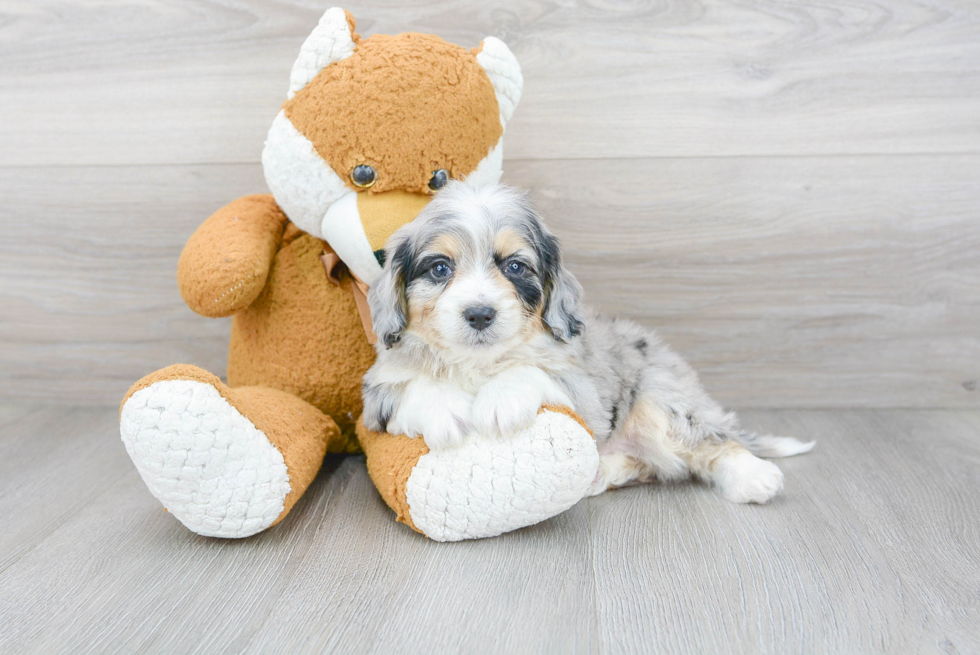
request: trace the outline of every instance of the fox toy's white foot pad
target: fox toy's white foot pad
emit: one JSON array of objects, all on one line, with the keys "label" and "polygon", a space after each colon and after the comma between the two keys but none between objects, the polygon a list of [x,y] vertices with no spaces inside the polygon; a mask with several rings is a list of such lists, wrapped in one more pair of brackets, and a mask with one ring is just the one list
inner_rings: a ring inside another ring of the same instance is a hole
[{"label": "fox toy's white foot pad", "polygon": [[406,484],[406,497],[415,527],[435,541],[454,541],[494,536],[543,521],[570,508],[586,495],[597,471],[599,459],[595,443],[590,433],[574,419],[562,413],[546,411],[540,413],[530,427],[511,435],[490,434],[471,437],[459,447],[425,454],[418,460]]},{"label": "fox toy's white foot pad", "polygon": [[134,393],[125,403],[121,413],[120,432],[128,453],[151,493],[186,527],[197,534],[228,538],[248,537],[268,527],[281,515],[290,487],[288,472],[282,455],[263,433],[224,399],[212,385],[188,380],[168,380],[155,383]]}]

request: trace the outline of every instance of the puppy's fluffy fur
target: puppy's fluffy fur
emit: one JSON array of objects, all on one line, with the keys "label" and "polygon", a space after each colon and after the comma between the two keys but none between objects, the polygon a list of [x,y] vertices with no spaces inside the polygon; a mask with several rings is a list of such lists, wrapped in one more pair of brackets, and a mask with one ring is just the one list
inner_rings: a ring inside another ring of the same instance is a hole
[{"label": "puppy's fluffy fur", "polygon": [[530,425],[542,404],[568,405],[584,418],[595,434],[602,462],[591,493],[635,482],[678,479],[692,475],[713,483],[726,497],[735,502],[767,502],[784,484],[779,468],[755,456],[785,456],[806,452],[813,446],[791,438],[753,435],[739,429],[734,413],[724,411],[702,388],[695,372],[651,331],[629,321],[606,319],[580,306],[581,287],[563,264],[559,244],[535,212],[526,196],[502,185],[475,190],[461,183],[450,183],[413,222],[398,230],[387,244],[382,278],[372,287],[369,297],[378,344],[378,359],[364,379],[364,421],[370,429],[423,437],[431,450],[440,450],[490,432],[509,433]]}]

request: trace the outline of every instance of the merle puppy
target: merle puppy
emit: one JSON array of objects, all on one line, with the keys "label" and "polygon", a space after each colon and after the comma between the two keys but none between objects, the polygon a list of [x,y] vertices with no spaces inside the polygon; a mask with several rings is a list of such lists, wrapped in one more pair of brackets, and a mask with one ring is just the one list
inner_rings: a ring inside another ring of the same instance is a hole
[{"label": "merle puppy", "polygon": [[781,490],[784,477],[777,466],[756,456],[779,457],[808,452],[812,447],[793,438],[756,435],[740,430],[734,413],[723,410],[703,389],[694,370],[649,330],[629,321],[604,318],[580,305],[581,287],[562,263],[559,243],[535,212],[526,195],[502,185],[475,189],[459,181],[446,186],[414,221],[397,230],[385,248],[388,255],[380,280],[372,287],[369,296],[375,331],[379,338],[377,360],[364,379],[364,422],[370,429],[423,437],[430,450],[446,449],[482,434],[511,432],[529,426],[542,404],[566,405],[578,413],[593,430],[602,462],[591,493],[638,482],[696,477],[710,482],[730,501],[765,503]]}]

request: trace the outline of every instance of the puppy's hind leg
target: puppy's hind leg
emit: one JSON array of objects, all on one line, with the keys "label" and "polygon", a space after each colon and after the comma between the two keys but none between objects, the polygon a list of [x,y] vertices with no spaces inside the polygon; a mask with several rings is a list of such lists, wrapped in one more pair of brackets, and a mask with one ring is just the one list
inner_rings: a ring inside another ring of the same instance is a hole
[{"label": "puppy's hind leg", "polygon": [[671,437],[671,420],[666,412],[648,399],[641,397],[630,410],[628,416],[609,439],[599,446],[600,468],[589,494],[595,495],[607,489],[653,481],[670,481],[684,479],[690,476],[689,464],[685,461],[683,447]]},{"label": "puppy's hind leg", "polygon": [[754,434],[740,429],[734,412],[726,412],[705,396],[700,405],[687,415],[687,421],[681,423],[688,444],[693,444],[685,457],[694,475],[710,483],[728,500],[739,503],[766,503],[783,489],[783,474],[776,465],[759,457],[783,457],[805,453],[814,448],[815,442],[804,443],[794,438]]},{"label": "puppy's hind leg", "polygon": [[595,478],[588,492],[588,496],[595,496],[607,490],[617,488],[644,481],[653,474],[650,468],[635,458],[624,452],[616,451],[617,452],[600,453],[600,466]]},{"label": "puppy's hind leg", "polygon": [[694,476],[712,484],[721,495],[732,502],[741,503],[767,503],[783,489],[783,474],[775,464],[756,456],[741,444],[733,440],[715,441],[704,440],[685,455]]},{"label": "puppy's hind leg", "polygon": [[739,430],[732,433],[732,439],[716,444],[705,442],[698,447],[692,458],[692,470],[700,477],[709,480],[724,497],[733,502],[742,503],[766,503],[783,489],[783,474],[776,465],[759,457],[785,457],[809,452],[815,445],[815,441],[804,443],[794,438],[755,434]]}]

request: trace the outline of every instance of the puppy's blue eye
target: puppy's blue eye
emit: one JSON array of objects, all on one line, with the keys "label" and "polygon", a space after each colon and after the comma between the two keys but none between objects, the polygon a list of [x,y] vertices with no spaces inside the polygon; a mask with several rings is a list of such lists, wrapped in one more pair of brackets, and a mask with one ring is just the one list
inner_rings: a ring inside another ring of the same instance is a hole
[{"label": "puppy's blue eye", "polygon": [[450,276],[452,272],[452,269],[447,262],[435,262],[429,270],[431,276],[436,279],[444,279]]},{"label": "puppy's blue eye", "polygon": [[515,275],[519,275],[523,274],[526,270],[526,266],[522,263],[518,261],[512,261],[506,264],[506,271],[511,274]]}]

